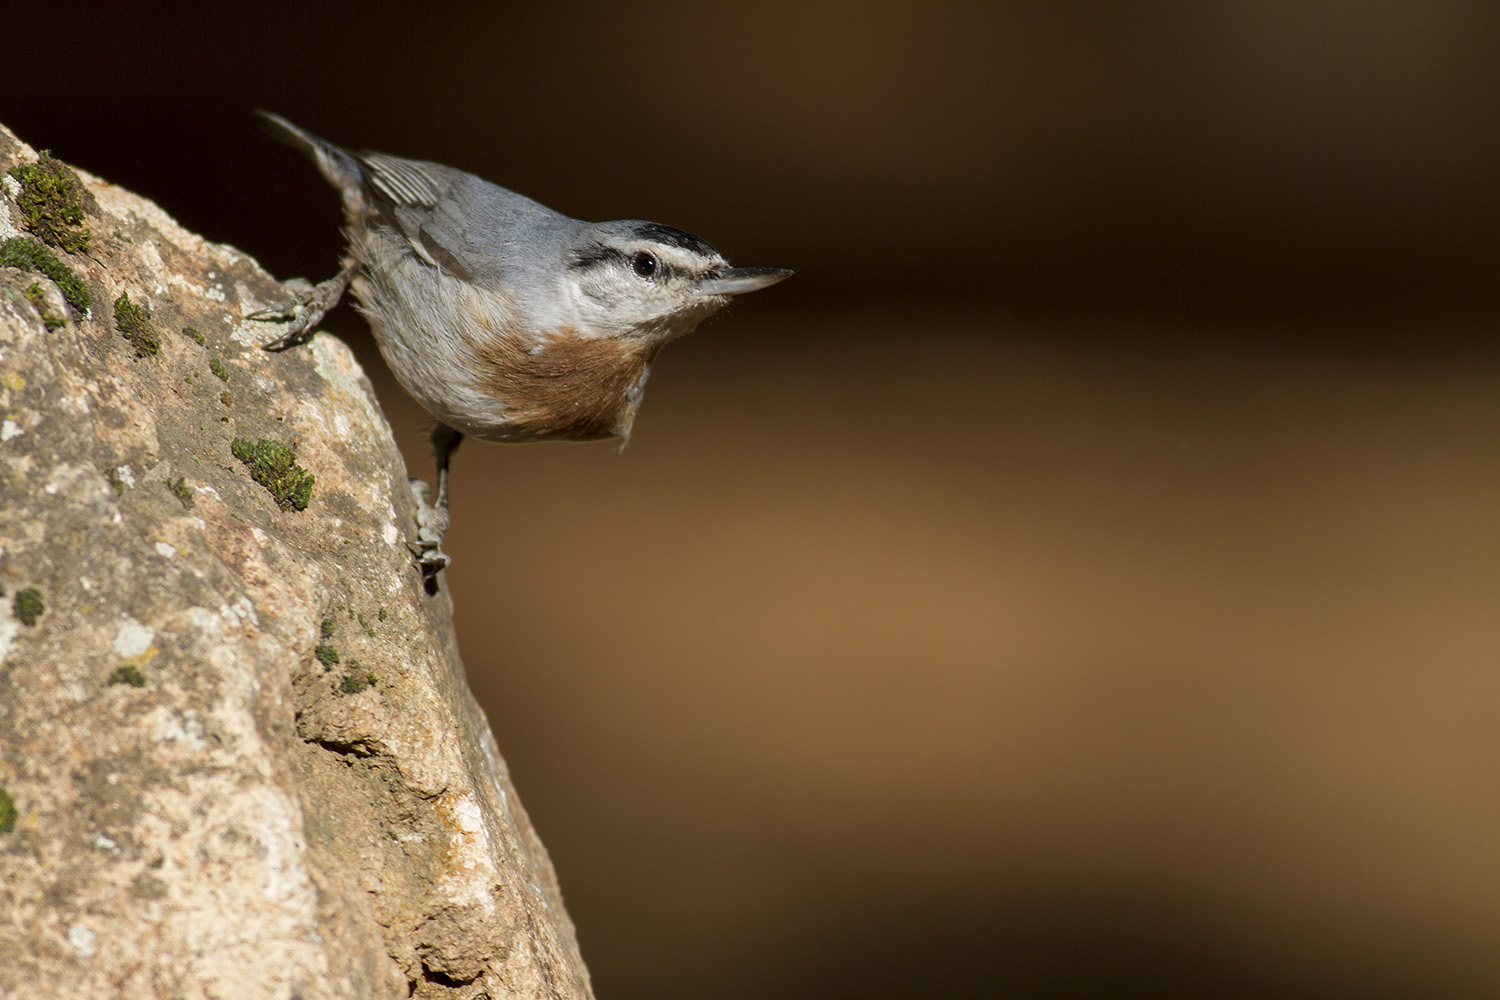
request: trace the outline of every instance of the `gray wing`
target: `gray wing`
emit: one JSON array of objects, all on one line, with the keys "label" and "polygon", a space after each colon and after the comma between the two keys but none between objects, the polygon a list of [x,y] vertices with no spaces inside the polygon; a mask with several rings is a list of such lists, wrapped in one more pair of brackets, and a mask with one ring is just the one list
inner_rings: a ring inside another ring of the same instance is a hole
[{"label": "gray wing", "polygon": [[421,257],[431,264],[472,282],[472,269],[459,257],[445,247],[440,239],[426,233],[426,227],[444,198],[462,176],[462,172],[436,163],[410,160],[372,151],[362,151],[354,156],[360,167],[362,184],[368,200]]},{"label": "gray wing", "polygon": [[365,189],[378,210],[428,263],[469,282],[487,287],[499,284],[507,267],[532,257],[527,248],[542,250],[540,237],[562,231],[572,221],[530,199],[459,170],[436,163],[410,160],[374,152],[354,154],[362,169]]}]

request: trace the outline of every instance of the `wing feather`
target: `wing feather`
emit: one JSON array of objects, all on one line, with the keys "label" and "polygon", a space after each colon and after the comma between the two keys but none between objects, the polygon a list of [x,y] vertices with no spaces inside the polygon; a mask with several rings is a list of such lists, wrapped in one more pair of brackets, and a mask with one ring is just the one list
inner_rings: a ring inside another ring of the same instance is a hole
[{"label": "wing feather", "polygon": [[431,208],[435,206],[452,180],[453,169],[369,151],[357,154],[357,159],[363,168],[367,185],[376,193],[396,205]]}]

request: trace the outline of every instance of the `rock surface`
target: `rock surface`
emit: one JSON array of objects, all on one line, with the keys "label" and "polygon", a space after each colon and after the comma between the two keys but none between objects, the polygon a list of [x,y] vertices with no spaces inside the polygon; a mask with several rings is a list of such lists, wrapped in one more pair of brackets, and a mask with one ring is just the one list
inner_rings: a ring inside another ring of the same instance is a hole
[{"label": "rock surface", "polygon": [[[0,269],[0,796],[0,996],[170,998],[591,997],[589,981],[547,857],[518,801],[490,730],[464,679],[446,594],[427,599],[407,553],[416,514],[403,463],[368,382],[344,344],[326,335],[283,355],[259,350],[278,330],[242,317],[277,300],[279,285],[246,255],[187,233],[153,204],[81,173],[86,252],[52,251],[91,294],[87,313],[71,312],[64,287],[31,265]],[[304,510],[257,482],[231,448],[283,442],[314,480]],[[38,154],[0,127],[0,243],[39,234],[23,209],[28,188],[8,171],[38,162]],[[118,303],[149,309],[148,330],[122,333],[142,317]]]}]

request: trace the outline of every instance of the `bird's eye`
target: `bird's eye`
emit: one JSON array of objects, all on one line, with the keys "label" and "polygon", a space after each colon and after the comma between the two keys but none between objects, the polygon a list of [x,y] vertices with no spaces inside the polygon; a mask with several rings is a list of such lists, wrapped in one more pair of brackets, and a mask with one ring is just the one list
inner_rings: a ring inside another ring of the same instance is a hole
[{"label": "bird's eye", "polygon": [[652,253],[642,251],[635,254],[632,260],[633,269],[638,276],[649,279],[654,276],[658,268],[658,261]]}]

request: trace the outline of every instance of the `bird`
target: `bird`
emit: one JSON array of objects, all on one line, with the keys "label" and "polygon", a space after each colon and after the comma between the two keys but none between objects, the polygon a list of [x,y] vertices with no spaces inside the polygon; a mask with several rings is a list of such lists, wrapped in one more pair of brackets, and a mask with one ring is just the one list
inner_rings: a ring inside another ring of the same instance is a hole
[{"label": "bird", "polygon": [[290,298],[249,315],[250,319],[287,324],[284,333],[262,346],[269,351],[284,351],[311,340],[315,327],[350,289],[398,383],[437,421],[430,436],[437,470],[435,499],[427,504],[424,483],[412,481],[419,505],[417,542],[410,546],[427,594],[438,593],[437,575],[450,561],[440,544],[449,524],[449,465],[464,437],[506,442],[628,440],[652,364],[663,346],[686,335],[737,296],[778,283],[793,273],[787,269],[733,267],[707,240],[671,226],[640,220],[585,222],[560,213],[520,194],[450,166],[365,150],[354,152],[315,136],[277,114],[255,111],[267,133],[306,156],[342,197],[346,245],[338,275],[315,285],[298,277],[282,284]]}]

